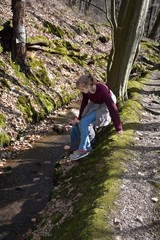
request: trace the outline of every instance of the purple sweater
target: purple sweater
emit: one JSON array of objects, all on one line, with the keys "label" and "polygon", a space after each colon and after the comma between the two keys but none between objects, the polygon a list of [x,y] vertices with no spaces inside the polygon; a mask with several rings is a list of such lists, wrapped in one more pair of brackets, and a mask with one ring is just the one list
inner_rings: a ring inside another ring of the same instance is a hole
[{"label": "purple sweater", "polygon": [[122,124],[121,124],[119,115],[117,106],[116,105],[113,101],[111,97],[111,93],[109,89],[105,84],[101,83],[97,82],[99,83],[96,83],[96,91],[94,94],[88,93],[87,94],[83,93],[82,92],[83,97],[80,109],[79,119],[81,119],[81,118],[83,111],[89,100],[96,104],[101,104],[105,103],[107,106],[112,120],[115,127],[116,131],[118,131],[122,130]]}]

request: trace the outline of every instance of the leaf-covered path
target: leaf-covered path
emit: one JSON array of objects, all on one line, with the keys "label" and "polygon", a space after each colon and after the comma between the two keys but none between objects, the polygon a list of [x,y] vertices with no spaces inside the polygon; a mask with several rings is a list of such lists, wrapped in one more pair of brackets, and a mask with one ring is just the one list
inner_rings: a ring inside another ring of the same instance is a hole
[{"label": "leaf-covered path", "polygon": [[127,162],[125,166],[127,170],[126,174],[122,178],[120,198],[115,203],[117,211],[112,213],[111,219],[111,223],[114,228],[115,235],[117,240],[156,240],[160,239],[160,72],[157,71],[152,74],[152,79],[148,82],[144,84],[144,88],[142,94],[142,104],[144,108],[142,114],[140,123],[136,132],[135,144],[129,148],[132,155],[132,161]]}]

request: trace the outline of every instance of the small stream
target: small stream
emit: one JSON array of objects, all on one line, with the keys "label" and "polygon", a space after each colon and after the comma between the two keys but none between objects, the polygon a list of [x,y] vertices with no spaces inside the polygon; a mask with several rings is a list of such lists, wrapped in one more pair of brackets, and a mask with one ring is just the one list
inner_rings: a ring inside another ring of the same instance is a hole
[{"label": "small stream", "polygon": [[[54,173],[55,163],[62,158],[64,152],[63,148],[66,143],[69,143],[69,139],[70,139],[68,134],[60,134],[53,132],[46,136],[41,138],[33,144],[33,148],[26,150],[20,154],[15,157],[15,159],[8,160],[5,166],[4,173],[0,175],[0,240],[16,240],[18,236],[22,236],[33,224],[37,214],[44,209],[49,199],[50,194],[53,189],[54,185]],[[57,118],[55,123],[64,123],[65,121],[64,115],[59,114]],[[77,105],[80,102],[73,102],[70,106],[66,108],[67,110]]]}]

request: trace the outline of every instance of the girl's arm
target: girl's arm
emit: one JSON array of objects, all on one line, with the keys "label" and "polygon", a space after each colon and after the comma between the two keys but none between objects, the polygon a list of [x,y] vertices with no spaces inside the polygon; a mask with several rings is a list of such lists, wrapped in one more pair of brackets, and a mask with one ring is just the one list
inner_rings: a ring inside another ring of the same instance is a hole
[{"label": "girl's arm", "polygon": [[109,93],[107,88],[103,88],[102,93],[102,97],[104,98],[104,102],[105,102],[109,110],[110,115],[114,125],[117,132],[120,133],[122,132],[122,126],[119,115],[118,109],[111,96]]}]

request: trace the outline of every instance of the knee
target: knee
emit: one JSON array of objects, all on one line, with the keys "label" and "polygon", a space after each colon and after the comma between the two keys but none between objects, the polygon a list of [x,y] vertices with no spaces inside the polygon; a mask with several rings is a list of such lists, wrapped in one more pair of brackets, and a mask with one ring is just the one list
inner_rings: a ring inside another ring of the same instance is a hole
[{"label": "knee", "polygon": [[71,133],[72,134],[77,134],[78,128],[76,126],[72,126]]},{"label": "knee", "polygon": [[87,126],[85,119],[86,118],[82,118],[79,122],[79,127],[81,128],[85,127],[86,124]]}]

